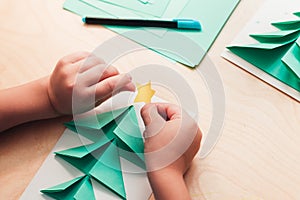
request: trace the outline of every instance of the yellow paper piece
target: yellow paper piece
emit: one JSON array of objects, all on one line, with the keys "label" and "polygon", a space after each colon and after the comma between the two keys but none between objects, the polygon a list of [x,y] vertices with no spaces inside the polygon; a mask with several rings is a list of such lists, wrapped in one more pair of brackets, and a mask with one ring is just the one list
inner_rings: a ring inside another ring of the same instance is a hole
[{"label": "yellow paper piece", "polygon": [[151,82],[150,80],[147,84],[143,85],[137,84],[137,87],[138,93],[134,101],[135,103],[140,102],[151,103],[151,100],[154,94],[155,94],[155,89],[154,91],[151,87]]}]

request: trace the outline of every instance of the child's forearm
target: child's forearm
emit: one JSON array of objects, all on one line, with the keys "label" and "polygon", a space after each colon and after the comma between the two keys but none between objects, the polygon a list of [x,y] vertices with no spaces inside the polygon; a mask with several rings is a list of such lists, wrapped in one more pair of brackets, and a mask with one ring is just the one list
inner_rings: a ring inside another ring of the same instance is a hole
[{"label": "child's forearm", "polygon": [[1,91],[0,94],[0,131],[4,130],[19,124],[35,120],[50,118],[56,117],[58,115],[52,107],[48,97],[47,84],[48,86],[48,77],[40,79],[17,87]]},{"label": "child's forearm", "polygon": [[179,173],[161,170],[161,171],[148,172],[148,178],[156,200],[166,200],[170,199],[175,200],[190,200],[190,196],[186,186],[184,180],[183,176]]}]

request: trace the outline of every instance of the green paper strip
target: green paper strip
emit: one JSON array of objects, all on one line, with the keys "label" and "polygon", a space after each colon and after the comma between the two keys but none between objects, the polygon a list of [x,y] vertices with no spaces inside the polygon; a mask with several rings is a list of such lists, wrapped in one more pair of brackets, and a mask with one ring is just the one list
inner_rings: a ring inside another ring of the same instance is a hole
[{"label": "green paper strip", "polygon": [[262,43],[278,43],[282,44],[287,43],[287,42],[296,40],[299,37],[300,33],[300,28],[299,30],[295,30],[281,31],[274,32],[261,34],[250,34],[251,37]]},{"label": "green paper strip", "polygon": [[291,21],[276,22],[270,23],[274,26],[280,29],[281,30],[293,30],[300,29],[300,20],[293,20]]},{"label": "green paper strip", "polygon": [[111,141],[106,138],[107,137],[101,137],[103,138],[96,143],[91,144],[83,146],[81,146],[65,150],[57,152],[54,153],[58,155],[73,157],[76,158],[82,158],[87,155],[100,148]]},{"label": "green paper strip", "polygon": [[52,187],[47,189],[41,190],[41,192],[49,196],[58,200],[71,200],[69,199],[84,200],[88,199],[91,200],[95,200],[94,192],[92,186],[89,176],[82,176],[58,185]]},{"label": "green paper strip", "polygon": [[296,13],[292,13],[295,15],[299,17],[300,17],[300,12],[294,12]]},{"label": "green paper strip", "polygon": [[[80,158],[79,155],[73,154],[75,155],[70,154],[75,150],[71,149],[69,153],[68,149],[63,152],[57,152],[56,155],[61,158],[68,162],[75,167],[81,171],[86,174],[89,174],[90,171],[98,161],[101,156],[109,144],[106,145],[101,147],[83,157]],[[79,153],[77,153],[81,155],[86,153],[86,150],[84,146],[81,148],[80,149],[84,152]]]}]

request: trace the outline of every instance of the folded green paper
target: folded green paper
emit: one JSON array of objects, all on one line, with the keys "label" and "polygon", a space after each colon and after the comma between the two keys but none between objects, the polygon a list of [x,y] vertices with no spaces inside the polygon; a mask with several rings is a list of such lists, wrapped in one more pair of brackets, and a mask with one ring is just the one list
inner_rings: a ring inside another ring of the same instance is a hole
[{"label": "folded green paper", "polygon": [[[280,31],[270,33],[260,34],[251,34],[250,36],[257,40],[260,43],[244,45],[239,45],[231,46],[227,47],[230,51],[277,79],[294,89],[300,92],[300,20],[292,20],[290,21],[285,21],[272,23],[272,25],[276,26]],[[294,13],[295,15],[300,17],[298,13]]]},{"label": "folded green paper", "polygon": [[41,190],[44,194],[48,195],[56,199],[73,199],[71,197],[78,199],[86,199],[84,194],[89,195],[94,194],[92,186],[90,184],[92,178],[116,194],[123,199],[126,199],[126,195],[121,166],[120,157],[124,158],[144,169],[145,167],[143,152],[143,140],[138,123],[134,107],[130,105],[130,107],[120,109],[81,119],[76,120],[66,123],[66,126],[71,130],[87,138],[91,139],[92,143],[90,144],[76,147],[57,152],[55,152],[56,156],[67,162],[85,174],[84,178],[80,177],[47,189]]}]

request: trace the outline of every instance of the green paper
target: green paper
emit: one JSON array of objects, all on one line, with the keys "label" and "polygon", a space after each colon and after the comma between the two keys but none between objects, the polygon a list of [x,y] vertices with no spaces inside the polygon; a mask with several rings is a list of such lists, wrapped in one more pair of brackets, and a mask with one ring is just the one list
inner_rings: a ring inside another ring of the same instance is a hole
[{"label": "green paper", "polygon": [[100,129],[119,116],[127,110],[127,108],[123,108],[121,109],[116,110],[109,112],[107,112],[96,116],[91,116],[86,118],[80,119],[67,123],[65,124],[71,125],[75,125],[81,127],[89,128],[94,129]]},{"label": "green paper", "polygon": [[292,13],[295,15],[299,17],[300,17],[300,12],[294,12],[296,13]]},{"label": "green paper", "polygon": [[94,193],[91,182],[89,178],[89,176],[82,176],[58,185],[47,189],[41,190],[41,192],[55,199],[60,200],[68,200],[72,199],[81,200],[87,200],[85,199],[94,200],[95,198]]},{"label": "green paper", "polygon": [[[84,173],[88,176],[93,178],[101,184],[115,193],[125,200],[126,196],[120,162],[120,156],[137,165],[145,169],[143,150],[144,148],[143,141],[137,119],[136,112],[133,106],[132,106],[116,110],[96,115],[96,116],[84,118],[78,120],[65,123],[66,127],[92,140],[93,143],[56,152],[55,151],[56,156],[64,160]],[[76,185],[79,180],[75,179],[47,190],[52,191],[63,188],[73,188],[69,196],[81,198],[84,194],[83,190],[91,190],[93,189],[86,186],[77,187]],[[48,192],[47,195],[54,196]]]},{"label": "green paper", "polygon": [[[238,4],[239,0],[232,0],[222,1],[214,0],[210,1],[198,0],[190,0],[188,4],[184,8],[179,15],[171,17],[174,18],[192,18],[200,21],[203,28],[202,32],[183,30],[168,30],[163,36],[159,36],[148,31],[123,27],[107,27],[112,30],[148,48],[169,58],[191,67],[194,67],[198,65],[212,44],[234,9],[237,4]],[[108,14],[101,10],[91,6],[78,0],[65,0],[64,8],[69,10],[82,16],[93,14],[100,16]],[[128,32],[133,30],[141,30],[134,32]],[[179,38],[178,32],[183,36]]]},{"label": "green paper", "polygon": [[126,199],[126,195],[124,186],[122,173],[118,150],[114,143],[113,143],[108,146],[108,147],[103,155],[95,165],[91,171],[90,170],[90,175],[103,184],[108,188],[113,191],[124,199]]},{"label": "green paper", "polygon": [[[272,23],[272,25],[283,31],[261,34],[254,34],[250,36],[262,43],[235,46],[231,46],[227,47],[230,51],[277,79],[282,82],[294,89],[300,92],[300,24],[300,20],[295,20],[291,21],[285,21]],[[293,13],[296,15],[298,13]]]},{"label": "green paper", "polygon": [[300,36],[299,38],[293,45],[282,59],[282,60],[295,74],[299,79],[300,77]]},{"label": "green paper", "polygon": [[123,1],[125,0],[101,0],[101,1],[115,5],[131,10],[132,10],[152,15],[157,17],[161,17],[163,14],[168,5],[170,0],[162,0],[151,3],[146,4],[142,3],[137,0],[129,0]]},{"label": "green paper", "polygon": [[299,30],[277,31],[278,32],[276,32],[260,34],[251,34],[249,35],[258,41],[262,43],[287,43],[287,42],[296,40],[299,36],[300,32],[300,28]]},{"label": "green paper", "polygon": [[249,48],[249,46],[244,47],[242,46],[232,46],[227,48],[240,57],[269,74],[275,78],[279,80],[293,88],[298,91],[300,91],[300,82],[298,78],[294,74],[289,67],[286,66],[281,60],[281,59],[285,54],[291,46],[291,44],[287,44],[273,49],[263,49]]},{"label": "green paper", "polygon": [[281,30],[291,30],[300,29],[300,20],[292,20],[292,21],[276,22],[272,23],[272,25],[280,29]]}]

